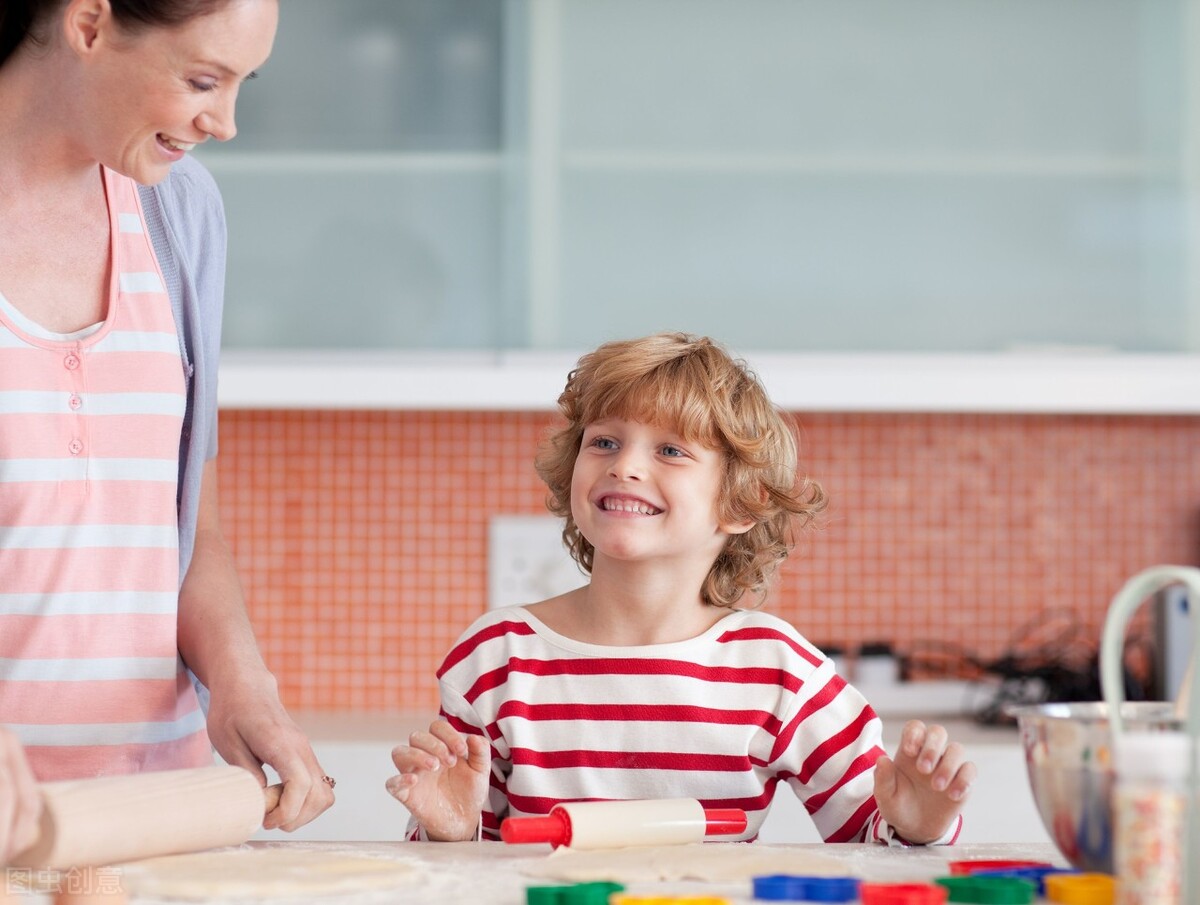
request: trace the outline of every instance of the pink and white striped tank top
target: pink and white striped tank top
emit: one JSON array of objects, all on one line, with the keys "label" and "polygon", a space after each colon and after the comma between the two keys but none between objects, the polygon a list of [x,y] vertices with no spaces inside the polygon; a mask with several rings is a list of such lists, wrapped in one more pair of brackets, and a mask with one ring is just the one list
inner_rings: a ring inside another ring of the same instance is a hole
[{"label": "pink and white striped tank top", "polygon": [[106,319],[101,325],[70,335],[54,334],[31,322],[0,294],[0,721],[19,734],[39,780],[72,778],[210,764],[213,759],[199,702],[177,652],[177,618],[179,577],[176,496],[180,432],[185,409],[185,386],[174,318],[133,181],[106,169],[103,173],[110,219],[111,275]]}]

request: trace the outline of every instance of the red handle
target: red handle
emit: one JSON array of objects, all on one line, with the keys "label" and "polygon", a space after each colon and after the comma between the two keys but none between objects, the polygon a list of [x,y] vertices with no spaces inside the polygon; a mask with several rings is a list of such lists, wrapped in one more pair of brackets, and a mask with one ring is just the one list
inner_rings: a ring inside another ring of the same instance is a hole
[{"label": "red handle", "polygon": [[571,838],[571,827],[569,818],[563,810],[553,809],[549,815],[543,816],[511,817],[502,821],[500,830],[502,841],[511,844],[538,843],[549,843],[554,846],[569,845]]},{"label": "red handle", "polygon": [[748,823],[746,813],[743,809],[732,808],[728,809],[705,809],[706,827],[705,836],[736,835],[746,831]]}]

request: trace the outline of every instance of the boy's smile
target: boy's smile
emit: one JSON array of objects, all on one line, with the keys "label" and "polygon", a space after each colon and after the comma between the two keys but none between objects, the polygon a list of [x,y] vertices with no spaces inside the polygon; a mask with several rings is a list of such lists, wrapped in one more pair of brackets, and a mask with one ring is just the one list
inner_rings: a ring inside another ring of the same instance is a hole
[{"label": "boy's smile", "polygon": [[613,417],[587,426],[584,432],[572,479],[572,514],[581,533],[595,547],[595,560],[640,561],[655,559],[695,562],[702,578],[723,547],[729,533],[715,515],[725,471],[724,454],[697,442],[685,440],[668,428]]},{"label": "boy's smile", "polygon": [[660,514],[663,510],[638,498],[619,494],[610,494],[602,497],[599,504],[601,508],[610,513],[626,513],[633,515],[651,516]]}]

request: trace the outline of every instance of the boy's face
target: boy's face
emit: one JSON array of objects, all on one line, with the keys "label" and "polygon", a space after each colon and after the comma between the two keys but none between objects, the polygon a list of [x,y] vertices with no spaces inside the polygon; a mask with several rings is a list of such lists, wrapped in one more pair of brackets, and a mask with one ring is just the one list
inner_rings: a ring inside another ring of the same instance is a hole
[{"label": "boy's face", "polygon": [[722,524],[717,517],[719,496],[724,476],[724,455],[719,451],[681,437],[671,429],[613,417],[586,426],[574,468],[571,492],[572,516],[581,533],[595,548],[595,563],[606,557],[617,560],[644,560],[657,558],[703,562],[705,572],[716,558],[730,534],[746,530],[751,526]]}]

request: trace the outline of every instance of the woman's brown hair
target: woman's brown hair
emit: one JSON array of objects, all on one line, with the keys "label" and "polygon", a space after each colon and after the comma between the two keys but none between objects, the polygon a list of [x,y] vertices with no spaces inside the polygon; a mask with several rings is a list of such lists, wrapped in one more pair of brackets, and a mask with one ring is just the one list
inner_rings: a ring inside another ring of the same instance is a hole
[{"label": "woman's brown hair", "polygon": [[[181,25],[195,18],[212,13],[224,7],[231,0],[109,0],[114,20],[126,30],[131,32],[150,27],[171,27]],[[0,4],[0,67],[27,41],[40,46],[47,42],[46,26],[53,15],[66,6],[66,0],[3,0]]]}]

